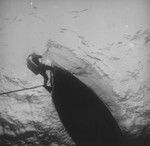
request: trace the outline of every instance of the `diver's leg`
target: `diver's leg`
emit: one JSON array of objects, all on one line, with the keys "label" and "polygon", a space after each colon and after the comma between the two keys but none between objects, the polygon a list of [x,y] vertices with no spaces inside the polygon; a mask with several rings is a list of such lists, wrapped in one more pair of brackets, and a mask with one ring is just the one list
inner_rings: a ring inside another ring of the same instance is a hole
[{"label": "diver's leg", "polygon": [[45,71],[42,75],[44,79],[44,86],[50,93],[52,90],[52,75],[50,74],[52,74],[50,70],[45,70]]}]

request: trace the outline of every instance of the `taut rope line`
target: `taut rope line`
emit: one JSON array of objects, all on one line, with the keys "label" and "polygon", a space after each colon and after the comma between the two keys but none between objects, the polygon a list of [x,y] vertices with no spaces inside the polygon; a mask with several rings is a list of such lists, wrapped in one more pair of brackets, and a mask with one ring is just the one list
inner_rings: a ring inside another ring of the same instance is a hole
[{"label": "taut rope line", "polygon": [[20,89],[6,92],[0,93],[0,95],[8,94],[12,93],[17,92],[28,90],[34,89],[37,88],[45,86],[43,85],[37,85],[39,86],[35,86],[27,88]]}]

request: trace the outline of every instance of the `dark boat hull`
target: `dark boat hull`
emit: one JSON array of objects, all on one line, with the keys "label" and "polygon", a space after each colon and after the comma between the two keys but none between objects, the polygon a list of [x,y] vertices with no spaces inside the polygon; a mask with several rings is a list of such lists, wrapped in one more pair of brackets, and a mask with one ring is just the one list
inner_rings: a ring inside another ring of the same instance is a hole
[{"label": "dark boat hull", "polygon": [[121,131],[116,121],[106,106],[91,89],[70,73],[67,71],[57,67],[54,67],[53,74],[53,82],[52,97],[60,118],[66,129],[70,135],[77,145],[78,146],[121,146]]}]

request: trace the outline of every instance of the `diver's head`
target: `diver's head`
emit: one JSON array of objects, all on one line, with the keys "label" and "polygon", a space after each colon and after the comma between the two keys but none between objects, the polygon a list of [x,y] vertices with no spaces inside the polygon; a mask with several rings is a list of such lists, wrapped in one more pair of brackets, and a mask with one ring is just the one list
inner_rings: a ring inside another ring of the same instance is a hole
[{"label": "diver's head", "polygon": [[41,60],[42,56],[40,55],[38,55],[34,53],[33,53],[29,55],[27,59],[27,66],[31,71],[37,75],[37,74],[41,73],[41,67],[43,66],[40,60]]},{"label": "diver's head", "polygon": [[34,53],[33,53],[29,55],[27,59],[27,66],[33,73],[37,75],[38,74],[43,74],[43,71],[44,73],[47,69],[48,70],[52,71],[52,68],[51,63],[48,62],[48,64],[42,56]]}]

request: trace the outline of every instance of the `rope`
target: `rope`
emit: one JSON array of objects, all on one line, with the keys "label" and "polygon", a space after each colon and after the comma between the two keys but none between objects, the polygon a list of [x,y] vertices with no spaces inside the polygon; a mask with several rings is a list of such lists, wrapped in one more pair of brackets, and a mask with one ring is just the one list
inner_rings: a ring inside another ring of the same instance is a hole
[{"label": "rope", "polygon": [[43,85],[37,85],[39,86],[35,86],[27,88],[20,89],[6,92],[0,93],[0,95],[9,94],[11,93],[23,91],[33,89],[41,87],[43,87]]}]

